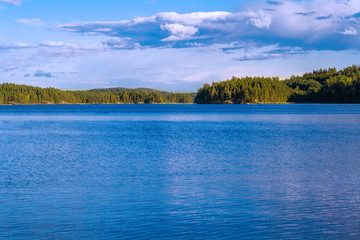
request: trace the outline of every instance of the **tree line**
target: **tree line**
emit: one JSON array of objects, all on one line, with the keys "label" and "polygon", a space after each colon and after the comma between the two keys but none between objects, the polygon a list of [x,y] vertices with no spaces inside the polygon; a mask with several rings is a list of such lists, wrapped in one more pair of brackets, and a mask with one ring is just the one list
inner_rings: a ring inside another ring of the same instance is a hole
[{"label": "tree line", "polygon": [[201,88],[199,89],[195,98],[195,102],[201,104],[214,104],[233,103],[237,104],[254,103],[268,103],[273,102],[282,103],[288,100],[292,93],[292,89],[277,78],[253,77],[238,78],[234,77],[230,80],[221,82],[214,82],[212,85],[206,84]]},{"label": "tree line", "polygon": [[0,104],[105,104],[128,103],[182,103],[217,104],[232,103],[236,104],[255,103],[283,103],[287,102],[304,103],[360,103],[360,66],[355,65],[339,70],[332,68],[315,70],[310,73],[306,73],[301,76],[293,76],[283,81],[276,77],[271,78],[267,77],[248,77],[240,78],[234,77],[229,80],[210,84],[206,84],[195,93],[182,93],[162,91],[153,89],[143,88],[130,89],[124,88],[93,89],[86,91],[64,91],[54,88],[43,88],[7,83],[0,84]]},{"label": "tree line", "polygon": [[86,91],[64,91],[54,88],[43,88],[24,85],[20,85],[11,83],[0,84],[0,104],[105,104],[128,103],[193,103],[193,97],[188,93],[176,93],[161,91],[150,89],[128,89],[124,88],[114,89],[97,89]]},{"label": "tree line", "polygon": [[354,65],[338,71],[334,68],[322,69],[316,70],[311,73],[307,73],[300,77],[293,76],[284,82],[286,84],[294,90],[289,100],[290,102],[323,103],[360,103],[360,66]]},{"label": "tree line", "polygon": [[338,71],[334,68],[323,69],[315,70],[310,73],[306,73],[301,76],[292,76],[288,79],[281,81],[277,78],[253,77],[238,78],[234,77],[230,80],[219,82],[214,82],[210,85],[206,84],[199,89],[195,98],[195,103],[204,104],[213,104],[232,103],[236,104],[247,103],[283,103],[288,102],[321,103],[360,103],[360,67],[355,65]]}]

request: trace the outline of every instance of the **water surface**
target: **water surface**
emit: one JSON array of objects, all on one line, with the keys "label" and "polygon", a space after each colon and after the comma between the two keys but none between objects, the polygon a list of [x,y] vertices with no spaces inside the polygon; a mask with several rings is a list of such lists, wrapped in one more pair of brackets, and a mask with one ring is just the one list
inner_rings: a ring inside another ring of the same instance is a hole
[{"label": "water surface", "polygon": [[0,106],[0,239],[220,239],[319,239],[330,238],[360,239],[360,105],[316,105],[288,104],[284,105],[67,105],[45,106]]}]

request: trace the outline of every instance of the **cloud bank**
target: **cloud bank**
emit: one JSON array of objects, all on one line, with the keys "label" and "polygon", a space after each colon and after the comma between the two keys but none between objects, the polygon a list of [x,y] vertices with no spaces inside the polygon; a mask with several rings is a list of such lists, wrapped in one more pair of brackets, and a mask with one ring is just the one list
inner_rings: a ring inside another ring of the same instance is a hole
[{"label": "cloud bank", "polygon": [[360,47],[358,33],[360,21],[360,2],[356,0],[338,0],[290,1],[269,1],[245,11],[233,13],[227,12],[199,12],[184,14],[173,12],[160,13],[147,17],[141,17],[130,20],[107,22],[84,22],[63,24],[52,28],[59,31],[66,31],[75,34],[105,36],[113,38],[127,39],[127,46],[162,47],[190,47],[233,42],[255,42],[265,44],[278,44],[282,46],[299,47],[311,50],[318,49],[337,50]]},{"label": "cloud bank", "polygon": [[23,49],[35,47],[33,46],[35,45],[23,43],[16,43],[14,44],[0,44],[0,52],[3,51],[9,51]]}]

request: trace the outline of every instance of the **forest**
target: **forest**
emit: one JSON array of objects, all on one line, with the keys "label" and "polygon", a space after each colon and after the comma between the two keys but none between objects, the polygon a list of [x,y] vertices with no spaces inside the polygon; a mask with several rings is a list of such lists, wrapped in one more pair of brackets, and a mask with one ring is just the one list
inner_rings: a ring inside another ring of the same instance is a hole
[{"label": "forest", "polygon": [[0,84],[0,104],[119,104],[123,103],[127,104],[134,103],[183,103],[216,104],[281,103],[291,102],[296,103],[360,103],[360,66],[355,65],[339,70],[332,68],[315,70],[310,73],[306,73],[301,76],[292,76],[286,80],[281,80],[277,77],[246,77],[240,78],[234,77],[229,80],[210,84],[206,84],[195,93],[185,93],[161,91],[156,89],[142,88],[128,89],[130,88],[115,88],[95,89],[84,91],[65,91],[54,88],[44,88],[8,83]]},{"label": "forest", "polygon": [[96,89],[85,91],[64,91],[54,88],[44,88],[13,84],[14,83],[4,83],[0,85],[0,104],[99,104],[144,103],[193,103],[193,98],[191,94],[187,93],[175,93],[143,88],[144,89],[129,89],[123,88],[101,89]]},{"label": "forest", "polygon": [[230,80],[221,82],[214,82],[212,85],[206,84],[203,87],[199,89],[195,98],[195,102],[201,104],[215,104],[232,103],[236,104],[255,103],[283,103],[288,100],[292,93],[292,89],[277,78],[252,77],[238,78],[234,77]]},{"label": "forest", "polygon": [[308,73],[303,74],[303,76],[292,76],[288,79],[282,81],[278,78],[252,77],[239,78],[234,77],[230,80],[219,82],[215,82],[210,85],[206,84],[201,88],[198,91],[194,101],[200,104],[217,104],[232,103],[236,104],[253,103],[284,103],[288,102],[299,103],[360,103],[360,67],[354,65],[338,71],[336,68],[321,69]]}]

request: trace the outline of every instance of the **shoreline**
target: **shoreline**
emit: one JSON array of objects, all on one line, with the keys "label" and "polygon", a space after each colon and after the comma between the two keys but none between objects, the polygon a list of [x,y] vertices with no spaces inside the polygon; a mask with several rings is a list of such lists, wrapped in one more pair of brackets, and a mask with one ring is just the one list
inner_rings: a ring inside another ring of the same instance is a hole
[{"label": "shoreline", "polygon": [[61,103],[57,104],[53,103],[37,104],[0,104],[0,108],[2,106],[56,106],[77,105],[294,105],[298,104],[311,105],[356,105],[360,104],[360,103],[332,103],[308,102],[309,103],[301,102],[288,102],[284,103],[251,103],[235,104],[231,103],[231,104],[227,103],[219,104],[218,103],[214,104],[209,104],[187,103]]}]

